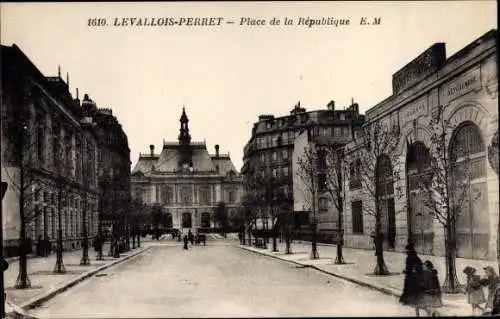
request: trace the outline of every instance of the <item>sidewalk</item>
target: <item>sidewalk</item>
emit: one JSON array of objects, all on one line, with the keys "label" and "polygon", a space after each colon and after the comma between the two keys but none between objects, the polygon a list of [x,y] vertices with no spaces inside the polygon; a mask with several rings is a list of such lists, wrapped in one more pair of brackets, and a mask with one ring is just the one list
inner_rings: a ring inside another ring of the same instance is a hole
[{"label": "sidewalk", "polygon": [[[343,248],[343,257],[347,264],[341,265],[335,265],[336,245],[318,244],[318,250],[320,259],[314,260],[309,259],[311,243],[294,241],[291,247],[293,254],[289,255],[284,254],[285,248],[285,243],[278,243],[278,252],[272,252],[272,239],[266,249],[257,248],[244,245],[237,245],[244,249],[301,265],[310,267],[322,272],[368,287],[393,296],[398,297],[402,294],[404,279],[403,273],[406,255],[399,252],[384,252],[384,259],[389,271],[396,274],[388,276],[375,276],[371,275],[376,262],[373,250]],[[438,310],[442,316],[469,316],[473,313],[464,294],[443,294],[443,300],[444,306]],[[483,267],[490,266],[497,270],[497,263],[492,261],[475,260],[456,258],[457,273],[460,283],[465,284],[466,280],[462,270],[465,266],[471,266],[476,268],[479,274],[483,275]],[[444,257],[424,255],[419,255],[422,261],[429,260],[435,265],[439,275],[440,283],[444,283],[445,269]]]},{"label": "sidewalk", "polygon": [[103,260],[97,262],[95,249],[89,248],[89,258],[92,265],[84,266],[80,265],[82,250],[77,250],[64,252],[63,257],[64,265],[66,269],[66,273],[62,274],[54,274],[53,270],[56,263],[56,254],[54,253],[46,257],[32,257],[27,259],[28,277],[31,283],[31,288],[23,289],[14,289],[19,269],[19,261],[16,259],[10,259],[8,268],[4,273],[4,281],[6,297],[6,304],[13,308],[19,307],[26,310],[35,307],[58,294],[98,272],[135,256],[149,249],[150,247],[149,243],[141,243],[141,248],[137,248],[125,253],[120,254],[120,258],[114,258],[106,256],[109,249],[109,244],[105,244],[103,248]]}]

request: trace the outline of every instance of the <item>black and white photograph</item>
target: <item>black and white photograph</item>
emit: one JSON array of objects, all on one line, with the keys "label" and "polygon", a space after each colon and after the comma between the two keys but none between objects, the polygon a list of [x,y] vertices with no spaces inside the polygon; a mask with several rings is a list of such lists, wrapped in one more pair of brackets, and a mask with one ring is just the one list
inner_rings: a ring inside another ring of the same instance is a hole
[{"label": "black and white photograph", "polygon": [[308,1],[24,2],[0,2],[1,209],[2,318],[188,318],[500,316],[500,261],[497,2],[488,0],[440,1]]}]

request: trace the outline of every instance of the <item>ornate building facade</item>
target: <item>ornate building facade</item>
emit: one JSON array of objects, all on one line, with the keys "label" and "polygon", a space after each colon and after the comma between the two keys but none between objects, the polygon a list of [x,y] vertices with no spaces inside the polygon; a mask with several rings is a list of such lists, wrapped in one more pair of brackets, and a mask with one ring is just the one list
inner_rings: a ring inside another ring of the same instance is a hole
[{"label": "ornate building facade", "polygon": [[[331,195],[327,190],[328,184],[326,170],[328,165],[332,165],[333,157],[326,158],[324,150],[333,148],[338,149],[349,143],[354,138],[354,133],[364,122],[364,115],[359,114],[359,105],[353,102],[350,106],[342,110],[332,110],[332,118],[329,123],[325,121],[322,127],[315,125],[312,119],[309,123],[310,127],[303,129],[302,133],[294,140],[294,146],[292,159],[294,212],[305,212],[310,222],[315,219],[317,223],[318,238],[322,241],[331,242],[337,238],[339,214]],[[305,161],[307,157],[305,153],[309,151],[314,153],[316,161],[313,166],[317,172],[316,179],[317,184],[315,188],[317,191],[314,216],[312,210],[311,185],[305,185],[305,183],[310,183],[310,180],[304,181],[299,174],[299,160]],[[339,134],[341,132],[349,132],[345,133]],[[341,156],[339,159],[343,160]]]},{"label": "ornate building facade", "polygon": [[86,224],[88,237],[93,237],[97,233],[99,192],[97,182],[97,157],[98,151],[96,130],[92,119],[84,114],[77,99],[73,99],[68,89],[68,81],[64,82],[59,75],[55,77],[45,77],[17,46],[2,46],[2,79],[1,104],[2,126],[1,151],[2,180],[10,184],[2,203],[4,247],[7,256],[16,254],[20,236],[21,226],[25,227],[25,235],[33,245],[40,238],[47,238],[55,245],[59,228],[62,232],[64,249],[75,249],[80,247],[83,239],[83,229]]},{"label": "ornate building facade", "polygon": [[[278,117],[271,115],[261,115],[258,122],[254,123],[251,138],[245,146],[242,173],[244,180],[244,187],[246,195],[255,193],[261,180],[274,180],[283,194],[290,199],[290,204],[285,208],[290,214],[295,212],[296,220],[307,220],[308,211],[298,185],[299,182],[293,173],[293,167],[295,160],[303,150],[307,143],[305,134],[296,145],[296,140],[305,132],[311,129],[315,132],[318,140],[333,139],[345,142],[351,139],[353,128],[362,124],[364,120],[364,115],[359,114],[359,106],[354,103],[347,109],[335,109],[335,101],[330,101],[325,109],[309,111],[300,106],[300,102],[290,111],[290,115]],[[335,226],[335,216],[325,213],[328,209],[322,205],[321,228],[326,232],[330,232]],[[260,212],[258,216],[265,215]],[[298,146],[301,150],[295,150]],[[268,212],[266,216],[272,216]]]},{"label": "ornate building facade", "polygon": [[[450,57],[446,57],[445,43],[436,43],[406,66],[393,75],[393,94],[366,112],[366,123],[380,122],[395,129],[400,134],[394,162],[387,162],[379,186],[386,190],[383,194],[382,228],[385,234],[393,234],[391,244],[385,236],[386,249],[402,251],[411,236],[418,252],[443,256],[445,249],[443,225],[425,209],[418,186],[418,181],[427,177],[421,174],[428,168],[430,155],[437,150],[430,121],[438,117],[448,124],[444,130],[446,154],[449,161],[446,168],[452,176],[459,167],[465,168],[470,189],[466,193],[466,197],[458,209],[457,220],[454,228],[456,233],[457,257],[494,260],[497,255],[497,247],[499,218],[498,170],[498,78],[496,30],[492,30],[471,43]],[[345,201],[345,246],[370,249],[373,244],[370,235],[374,228],[374,218],[366,213],[364,208],[373,204],[373,199],[366,196],[356,174],[351,171],[350,181],[346,181],[347,193]],[[395,192],[401,186],[403,196],[396,196]],[[398,172],[399,180],[392,177],[392,172]],[[350,154],[355,161],[356,152]]]},{"label": "ornate building facade", "polygon": [[101,223],[101,229],[107,236],[111,235],[110,231],[114,231],[115,238],[116,237],[129,235],[131,190],[130,187],[130,175],[131,171],[130,150],[128,144],[128,139],[120,123],[109,108],[98,108],[94,101],[92,101],[86,93],[80,105],[85,116],[92,119],[96,124],[95,128],[97,137],[98,153],[97,159],[98,163],[98,179],[99,193],[105,195],[100,197],[98,209]]},{"label": "ornate building facade", "polygon": [[180,120],[180,133],[177,142],[164,141],[162,151],[158,154],[154,152],[154,146],[150,145],[150,152],[145,154],[139,154],[139,159],[132,172],[131,180],[132,196],[149,206],[160,206],[163,211],[163,222],[161,228],[171,231],[175,229],[184,233],[190,230],[194,232],[201,230],[206,230],[215,226],[213,216],[214,209],[218,203],[224,202],[230,216],[238,207],[242,193],[242,180],[231,160],[229,154],[223,154],[219,152],[219,145],[215,145],[215,154],[209,154],[205,142],[193,142],[189,133],[188,118],[184,108]]}]

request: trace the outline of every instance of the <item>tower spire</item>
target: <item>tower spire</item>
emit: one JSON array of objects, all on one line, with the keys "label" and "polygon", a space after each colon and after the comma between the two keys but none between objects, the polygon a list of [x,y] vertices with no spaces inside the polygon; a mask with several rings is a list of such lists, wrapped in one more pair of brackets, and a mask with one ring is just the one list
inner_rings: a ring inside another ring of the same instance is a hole
[{"label": "tower spire", "polygon": [[58,65],[58,76],[60,79],[61,75],[61,67],[62,66]]},{"label": "tower spire", "polygon": [[190,137],[188,124],[189,120],[186,113],[185,108],[186,107],[183,107],[182,116],[181,114],[180,122],[181,122],[179,138],[179,144],[182,145],[189,145],[190,143],[191,137]]},{"label": "tower spire", "polygon": [[192,149],[190,144],[191,138],[188,125],[189,120],[185,111],[184,105],[182,113],[180,120],[181,124],[180,128],[179,141],[181,157],[179,164],[181,166],[185,165],[192,166]]}]

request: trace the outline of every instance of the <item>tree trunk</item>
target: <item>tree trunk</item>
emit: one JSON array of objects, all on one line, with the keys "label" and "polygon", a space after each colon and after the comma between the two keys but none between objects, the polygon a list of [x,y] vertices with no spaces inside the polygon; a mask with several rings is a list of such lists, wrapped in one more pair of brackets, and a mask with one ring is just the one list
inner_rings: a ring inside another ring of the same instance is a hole
[{"label": "tree trunk", "polygon": [[313,221],[312,230],[312,237],[311,244],[312,244],[311,248],[310,259],[319,259],[319,254],[317,248],[316,228],[316,221]]},{"label": "tree trunk", "polygon": [[[58,205],[58,224],[57,237],[56,264],[54,268],[54,273],[65,273],[66,271],[63,260],[63,251],[62,218],[62,189],[61,191],[62,186],[60,185],[59,184]],[[58,182],[61,183],[61,181]]]},{"label": "tree trunk", "polygon": [[252,240],[251,235],[251,228],[248,228],[248,245],[250,246],[252,245],[252,241],[250,240]]},{"label": "tree trunk", "polygon": [[20,214],[20,220],[19,257],[19,273],[16,281],[15,288],[19,289],[23,289],[31,287],[31,284],[27,272],[27,246],[26,225],[25,202],[25,198],[24,198],[26,186],[24,185],[25,181],[24,170],[24,137],[23,135],[24,131],[22,131],[20,142],[20,148],[21,152],[20,157],[21,158],[20,165],[20,196],[19,200]]},{"label": "tree trunk", "polygon": [[[20,228],[20,237],[19,246],[20,250],[19,259],[19,271],[15,286],[16,289],[21,289],[30,288],[31,284],[27,272],[27,249],[26,230],[26,225],[24,210],[24,199],[23,192],[21,189],[20,202],[20,213],[21,217]],[[23,186],[22,181],[20,186]]]},{"label": "tree trunk", "polygon": [[445,280],[443,286],[443,292],[456,294],[457,293],[461,293],[463,287],[460,283],[456,274],[456,241],[454,227],[450,221],[445,229],[445,251],[446,273]]},{"label": "tree trunk", "polygon": [[136,248],[135,239],[135,231],[132,231],[132,249],[135,249]]},{"label": "tree trunk", "polygon": [[90,259],[88,253],[88,242],[87,221],[87,213],[86,196],[85,198],[85,202],[83,206],[83,230],[82,259],[81,257],[80,265],[89,265],[91,264]]},{"label": "tree trunk", "polygon": [[271,223],[273,239],[273,246],[272,251],[274,252],[278,252],[277,241],[277,231],[274,222],[275,217],[272,209],[272,215],[271,213],[272,218]]},{"label": "tree trunk", "polygon": [[343,246],[343,242],[344,238],[343,233],[343,221],[342,216],[343,214],[342,203],[340,203],[339,207],[339,214],[337,231],[338,231],[337,253],[336,258],[334,264],[345,264],[345,261],[343,257],[343,249],[342,251]]},{"label": "tree trunk", "polygon": [[383,255],[383,236],[381,233],[381,228],[380,213],[376,213],[375,232],[375,246],[376,262],[376,266],[373,273],[375,275],[389,275],[390,273],[385,263]]},{"label": "tree trunk", "polygon": [[285,241],[286,243],[285,254],[292,254],[291,243],[291,230],[290,232],[291,225],[289,224],[286,225]]}]

